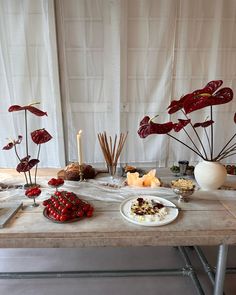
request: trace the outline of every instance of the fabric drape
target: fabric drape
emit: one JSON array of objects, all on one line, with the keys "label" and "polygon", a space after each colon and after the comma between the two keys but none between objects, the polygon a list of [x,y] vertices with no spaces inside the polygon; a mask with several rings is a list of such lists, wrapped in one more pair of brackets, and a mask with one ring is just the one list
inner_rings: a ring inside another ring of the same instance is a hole
[{"label": "fabric drape", "polygon": [[[19,135],[23,135],[23,142],[19,147],[19,154],[21,158],[26,157],[24,144],[25,136],[24,112],[9,113],[8,108],[13,104],[24,106],[36,101],[41,103],[37,107],[47,112],[48,116],[40,118],[29,113],[28,118],[28,130],[30,132],[36,129],[45,128],[54,138],[50,141],[42,146],[39,167],[56,167],[63,166],[65,162],[64,142],[62,124],[62,114],[60,96],[56,36],[54,12],[54,4],[52,0],[27,1],[23,0],[15,1],[0,0],[0,5],[0,105],[1,117],[0,140],[2,148],[10,139],[16,139]],[[17,161],[13,150],[0,152],[0,167],[16,167]],[[29,152],[32,158],[37,156],[37,146],[30,141]]]},{"label": "fabric drape", "polygon": [[[167,115],[166,109],[172,99],[178,99],[184,94],[204,86],[208,81],[218,79],[224,80],[224,86],[235,88],[235,72],[236,58],[234,34],[235,30],[236,1],[210,0],[181,0],[175,1],[167,0],[120,0],[72,1],[60,0],[61,16],[63,23],[65,42],[60,45],[65,55],[64,63],[67,73],[64,86],[68,91],[66,96],[67,108],[71,109],[72,116],[65,118],[68,125],[73,126],[73,130],[68,130],[69,140],[68,159],[77,160],[75,135],[78,129],[84,129],[83,141],[85,152],[85,162],[100,163],[104,161],[96,136],[98,132],[107,131],[111,136],[122,131],[129,131],[128,138],[121,157],[121,162],[126,163],[136,162],[160,166],[168,166],[184,159],[194,163],[200,159],[190,151],[166,136],[151,136],[143,140],[138,137],[137,133],[139,122],[146,113],[151,117],[158,114],[157,122],[175,121],[183,117],[180,113],[171,116]],[[221,149],[221,143],[227,140],[234,131],[233,114],[235,107],[234,100],[231,104],[213,108],[216,134],[215,149]],[[192,117],[194,122],[205,120],[208,114],[204,111],[197,111]],[[186,135],[181,133],[175,135],[186,142]],[[204,134],[200,132],[203,141],[207,144]],[[234,156],[227,161],[235,162]]]}]

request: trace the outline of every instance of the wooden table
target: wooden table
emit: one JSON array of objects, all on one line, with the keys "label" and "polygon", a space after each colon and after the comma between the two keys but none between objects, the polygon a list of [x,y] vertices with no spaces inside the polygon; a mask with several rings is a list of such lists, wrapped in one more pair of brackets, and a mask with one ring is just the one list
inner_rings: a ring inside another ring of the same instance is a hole
[{"label": "wooden table", "polygon": [[[63,224],[54,223],[46,219],[42,214],[43,206],[36,208],[32,208],[27,206],[21,211],[10,221],[6,227],[0,230],[0,248],[55,248],[99,246],[167,246],[181,246],[204,245],[219,246],[219,250],[215,285],[214,290],[215,295],[222,294],[225,271],[228,246],[236,243],[236,201],[218,201],[196,200],[192,199],[189,203],[180,203],[181,210],[178,217],[175,221],[168,225],[160,227],[143,227],[130,223],[123,219],[119,211],[119,202],[91,201],[95,208],[94,218],[83,220],[77,223]],[[56,170],[41,170],[41,174],[56,176]],[[13,171],[4,169],[0,171],[5,173]]]}]

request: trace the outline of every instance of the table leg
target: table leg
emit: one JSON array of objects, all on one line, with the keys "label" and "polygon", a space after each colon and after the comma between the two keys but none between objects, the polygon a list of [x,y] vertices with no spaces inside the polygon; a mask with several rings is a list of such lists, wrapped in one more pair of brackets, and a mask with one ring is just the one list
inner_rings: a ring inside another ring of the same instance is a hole
[{"label": "table leg", "polygon": [[223,294],[224,282],[225,274],[226,270],[226,266],[228,249],[228,245],[222,244],[219,246],[218,255],[217,264],[215,282],[214,291],[214,295],[221,295]]}]

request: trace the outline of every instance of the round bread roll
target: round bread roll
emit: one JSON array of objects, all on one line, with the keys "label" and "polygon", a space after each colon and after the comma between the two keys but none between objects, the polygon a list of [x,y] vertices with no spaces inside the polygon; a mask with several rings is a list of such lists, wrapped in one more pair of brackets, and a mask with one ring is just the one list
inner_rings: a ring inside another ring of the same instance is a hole
[{"label": "round bread roll", "polygon": [[[65,171],[65,180],[79,181],[80,179],[80,169],[79,164],[75,163],[73,163],[66,166]],[[83,178],[86,179],[91,179],[95,177],[96,173],[94,168],[90,165],[83,164],[82,166],[83,168]]]},{"label": "round bread roll", "polygon": [[76,181],[80,180],[80,176],[79,171],[80,173],[79,166],[80,165],[73,163],[65,167],[64,172],[65,170],[65,180],[71,180]]},{"label": "round bread roll", "polygon": [[94,168],[90,165],[83,164],[83,178],[88,179],[92,179],[96,176],[96,172]]}]

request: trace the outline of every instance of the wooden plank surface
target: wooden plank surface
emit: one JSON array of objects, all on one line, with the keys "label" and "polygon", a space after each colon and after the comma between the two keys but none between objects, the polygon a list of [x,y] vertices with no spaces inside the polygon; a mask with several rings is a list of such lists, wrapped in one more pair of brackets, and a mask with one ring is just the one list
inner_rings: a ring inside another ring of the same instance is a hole
[{"label": "wooden plank surface", "polygon": [[[233,202],[214,201],[193,199],[188,203],[178,203],[176,198],[173,201],[182,208],[177,219],[173,222],[167,225],[159,227],[145,227],[133,224],[123,219],[119,211],[119,202],[105,202],[93,200],[89,201],[95,206],[95,212],[93,217],[89,219],[87,218],[75,223],[61,224],[54,223],[47,219],[43,215],[43,206],[41,205],[37,208],[33,208],[28,206],[30,200],[26,202],[24,208],[18,212],[0,232],[0,247],[15,248],[32,248],[37,247],[42,248],[101,246],[135,246],[182,245],[217,245],[221,243],[236,244],[236,207]],[[55,170],[50,170],[52,176]],[[48,169],[45,174],[49,175]]]},{"label": "wooden plank surface", "polygon": [[[221,201],[221,202],[225,209],[229,212],[236,218],[236,200],[232,201],[234,200],[227,200],[229,201],[223,200],[225,201]],[[236,192],[235,194],[235,199],[236,197]]]},{"label": "wooden plank surface", "polygon": [[203,211],[181,211],[177,219],[169,225],[158,227],[144,227],[130,223],[123,219],[118,210],[114,211],[95,211],[94,217],[89,219],[84,219],[78,222],[65,224],[60,224],[54,223],[46,219],[40,211],[30,213],[23,210],[14,217],[5,228],[0,231],[0,247],[74,247],[75,243],[78,246],[133,246],[150,245],[190,245],[194,244],[209,245],[215,245],[226,241],[231,244],[236,242],[236,220],[230,213],[225,210]]}]

